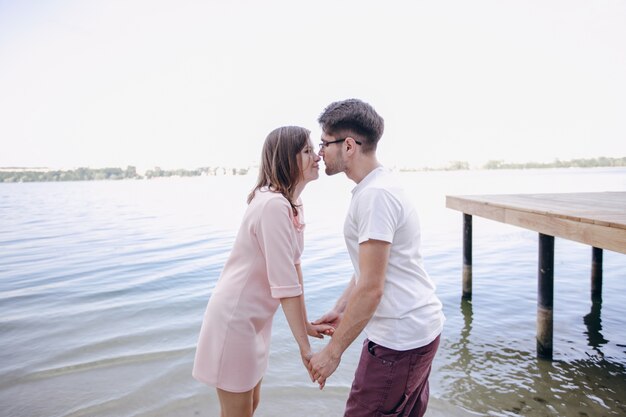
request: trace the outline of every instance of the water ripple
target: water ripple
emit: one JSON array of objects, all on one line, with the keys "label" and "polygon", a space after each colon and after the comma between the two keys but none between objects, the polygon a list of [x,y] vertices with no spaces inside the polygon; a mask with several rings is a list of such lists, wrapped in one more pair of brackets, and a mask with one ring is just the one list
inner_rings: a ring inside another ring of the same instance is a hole
[{"label": "water ripple", "polygon": [[[178,407],[205,407],[207,389],[190,377],[194,348],[206,302],[230,250],[245,204],[228,207],[223,201],[238,201],[250,185],[243,178],[162,181],[0,185],[0,402],[4,414],[12,417],[145,416],[177,415]],[[535,355],[537,234],[478,219],[475,224],[473,301],[460,300],[461,250],[460,217],[442,207],[443,194],[459,189],[459,177],[449,173],[418,173],[405,176],[408,185],[444,182],[425,192],[415,185],[415,196],[422,204],[423,243],[425,267],[436,281],[447,319],[442,346],[431,375],[431,393],[445,402],[482,415],[504,416],[583,415],[626,415],[623,398],[626,388],[625,312],[624,307],[626,256],[605,252],[604,301],[592,304],[589,294],[589,247],[557,239],[555,259],[555,361],[539,361]],[[329,218],[327,213],[344,213],[350,192],[343,186],[337,189],[312,188],[308,200],[305,250],[302,260],[308,316],[317,317],[331,307],[353,273],[341,233],[342,214]],[[310,407],[325,401],[323,397],[310,397],[296,347],[282,313],[275,318],[270,368],[264,382],[270,394],[293,387]],[[498,186],[481,181],[500,181],[504,190],[555,187],[569,190],[571,175],[555,174],[553,183],[542,176],[533,182],[519,173],[498,173],[502,178],[481,172],[472,187],[486,192]],[[340,368],[329,382],[329,391],[347,394],[360,349],[356,342],[345,354]],[[576,174],[577,185],[613,184],[611,174],[588,171],[588,178]],[[277,410],[269,402],[266,416]],[[311,341],[316,350],[326,341]],[[462,183],[467,184],[473,176],[466,173]]]}]

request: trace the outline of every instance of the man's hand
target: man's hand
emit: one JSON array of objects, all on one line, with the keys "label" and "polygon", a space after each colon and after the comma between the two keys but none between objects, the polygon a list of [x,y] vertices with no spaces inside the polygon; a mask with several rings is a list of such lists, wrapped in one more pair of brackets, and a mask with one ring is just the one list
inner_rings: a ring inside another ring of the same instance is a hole
[{"label": "man's hand", "polygon": [[334,310],[331,310],[310,324],[319,325],[323,324],[331,326],[334,329],[338,327],[343,315],[338,313]]},{"label": "man's hand", "polygon": [[332,325],[324,323],[317,324],[315,323],[307,323],[307,334],[312,337],[322,338],[326,335],[331,336],[334,332],[334,328]]},{"label": "man's hand", "polygon": [[332,375],[337,368],[341,360],[341,356],[334,353],[331,345],[332,341],[322,350],[312,356],[309,363],[311,367],[311,371],[314,381],[317,381],[320,386],[320,389],[323,389],[325,385],[326,379]]}]

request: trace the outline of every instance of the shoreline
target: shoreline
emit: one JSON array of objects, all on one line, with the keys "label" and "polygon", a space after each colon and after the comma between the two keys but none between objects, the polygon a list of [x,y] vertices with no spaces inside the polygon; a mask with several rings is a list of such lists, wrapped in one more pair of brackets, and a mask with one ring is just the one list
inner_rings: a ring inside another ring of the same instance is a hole
[{"label": "shoreline", "polygon": [[[255,413],[255,417],[278,417],[282,415],[294,415],[310,417],[342,417],[349,389],[344,387],[327,387],[322,391],[287,387],[264,389],[262,386],[260,403]],[[214,389],[205,387],[206,395],[196,395],[161,409],[154,414],[149,414],[150,417],[164,417],[175,414],[180,417],[215,417],[219,416],[218,400]],[[457,406],[451,405],[447,401],[431,396],[425,417],[475,417],[480,414],[473,413]],[[299,414],[293,414],[297,410]]]}]

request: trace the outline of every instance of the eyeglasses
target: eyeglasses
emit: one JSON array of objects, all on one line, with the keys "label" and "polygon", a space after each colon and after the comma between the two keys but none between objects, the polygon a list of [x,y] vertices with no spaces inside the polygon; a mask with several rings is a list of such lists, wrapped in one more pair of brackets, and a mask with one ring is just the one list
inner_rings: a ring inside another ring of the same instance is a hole
[{"label": "eyeglasses", "polygon": [[[330,145],[336,143],[340,143],[345,141],[348,137],[344,137],[346,138],[339,139],[332,141],[321,141],[319,144],[319,148],[322,149],[326,148]],[[356,144],[361,145],[363,144],[360,141],[354,140]]]}]

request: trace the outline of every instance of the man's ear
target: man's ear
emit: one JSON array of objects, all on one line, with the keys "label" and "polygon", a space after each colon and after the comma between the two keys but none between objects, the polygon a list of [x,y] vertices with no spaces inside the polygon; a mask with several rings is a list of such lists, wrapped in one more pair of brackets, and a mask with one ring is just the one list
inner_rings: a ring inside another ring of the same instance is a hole
[{"label": "man's ear", "polygon": [[353,151],[355,150],[357,145],[354,138],[350,136],[349,135],[346,139],[346,147],[348,152]]}]

